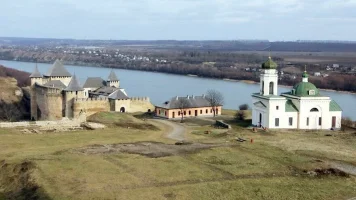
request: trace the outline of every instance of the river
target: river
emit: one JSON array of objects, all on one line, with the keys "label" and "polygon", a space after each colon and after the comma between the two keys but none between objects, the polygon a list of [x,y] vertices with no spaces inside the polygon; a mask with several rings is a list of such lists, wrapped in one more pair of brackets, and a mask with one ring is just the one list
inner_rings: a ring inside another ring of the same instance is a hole
[{"label": "river", "polygon": [[[120,86],[125,89],[129,96],[134,97],[142,97],[146,96],[150,97],[152,103],[158,105],[174,96],[201,95],[211,88],[219,91],[224,95],[225,101],[224,108],[229,109],[238,109],[238,106],[245,103],[251,104],[252,98],[250,93],[259,92],[259,85],[246,83],[196,77],[167,74],[161,73],[116,69],[114,69],[120,81]],[[356,94],[320,90],[321,94],[329,96],[337,102],[342,108],[344,117],[349,117],[356,121]],[[112,69],[86,66],[79,66],[65,65],[68,71],[76,74],[83,85],[87,77],[102,77],[105,81]],[[9,61],[0,60],[0,64],[9,67],[24,71],[32,72],[36,63]],[[51,64],[43,64],[39,63],[38,66],[40,72],[45,73],[51,66]],[[281,86],[278,88],[279,93],[289,91],[290,88]]]}]

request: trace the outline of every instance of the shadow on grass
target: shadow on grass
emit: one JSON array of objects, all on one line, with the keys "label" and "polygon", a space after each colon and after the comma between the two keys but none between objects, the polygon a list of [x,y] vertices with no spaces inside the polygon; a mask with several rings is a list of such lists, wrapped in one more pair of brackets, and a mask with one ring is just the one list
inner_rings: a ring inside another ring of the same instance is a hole
[{"label": "shadow on grass", "polygon": [[26,200],[45,199],[43,200],[51,199],[41,187],[35,182],[31,176],[33,171],[36,167],[34,163],[27,161],[17,164],[8,164],[4,161],[0,161],[0,187],[4,190],[0,195],[0,199],[22,199]]},{"label": "shadow on grass", "polygon": [[229,124],[234,127],[245,128],[250,127],[252,123],[252,120],[251,119],[245,120],[239,120],[234,119],[230,120],[226,120],[225,122]]},{"label": "shadow on grass", "polygon": [[151,130],[156,131],[160,130],[159,128],[151,124],[147,123],[140,123],[126,122],[120,123],[122,122],[117,122],[113,124],[114,126],[124,128],[143,130]]}]

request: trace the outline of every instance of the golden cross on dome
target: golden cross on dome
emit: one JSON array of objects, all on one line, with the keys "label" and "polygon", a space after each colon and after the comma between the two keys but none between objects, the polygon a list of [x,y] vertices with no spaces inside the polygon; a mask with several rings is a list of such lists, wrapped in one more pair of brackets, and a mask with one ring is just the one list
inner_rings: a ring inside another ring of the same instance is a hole
[{"label": "golden cross on dome", "polygon": [[307,72],[307,65],[305,65],[305,72]]}]

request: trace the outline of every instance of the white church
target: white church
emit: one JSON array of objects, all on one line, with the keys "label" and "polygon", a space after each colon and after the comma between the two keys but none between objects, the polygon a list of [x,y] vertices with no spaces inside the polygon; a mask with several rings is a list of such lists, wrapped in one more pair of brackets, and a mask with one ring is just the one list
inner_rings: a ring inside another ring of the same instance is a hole
[{"label": "white church", "polygon": [[309,82],[308,81],[308,75],[306,71],[302,74],[302,82],[296,84],[290,92],[278,95],[278,78],[277,65],[270,57],[269,60],[262,64],[262,69],[260,77],[260,92],[252,94],[253,103],[252,112],[252,124],[255,126],[273,129],[337,129],[341,128],[342,109],[338,104],[329,97],[321,95],[315,85]]}]

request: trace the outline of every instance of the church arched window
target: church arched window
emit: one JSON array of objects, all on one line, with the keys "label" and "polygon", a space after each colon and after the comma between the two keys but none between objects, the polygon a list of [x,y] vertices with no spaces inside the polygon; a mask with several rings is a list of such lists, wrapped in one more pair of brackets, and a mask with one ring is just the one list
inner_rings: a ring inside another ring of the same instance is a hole
[{"label": "church arched window", "polygon": [[274,90],[273,92],[274,88],[274,82],[270,82],[269,87],[269,94],[272,95],[274,94]]},{"label": "church arched window", "polygon": [[309,111],[312,112],[318,112],[320,111],[316,108],[313,108]]}]

